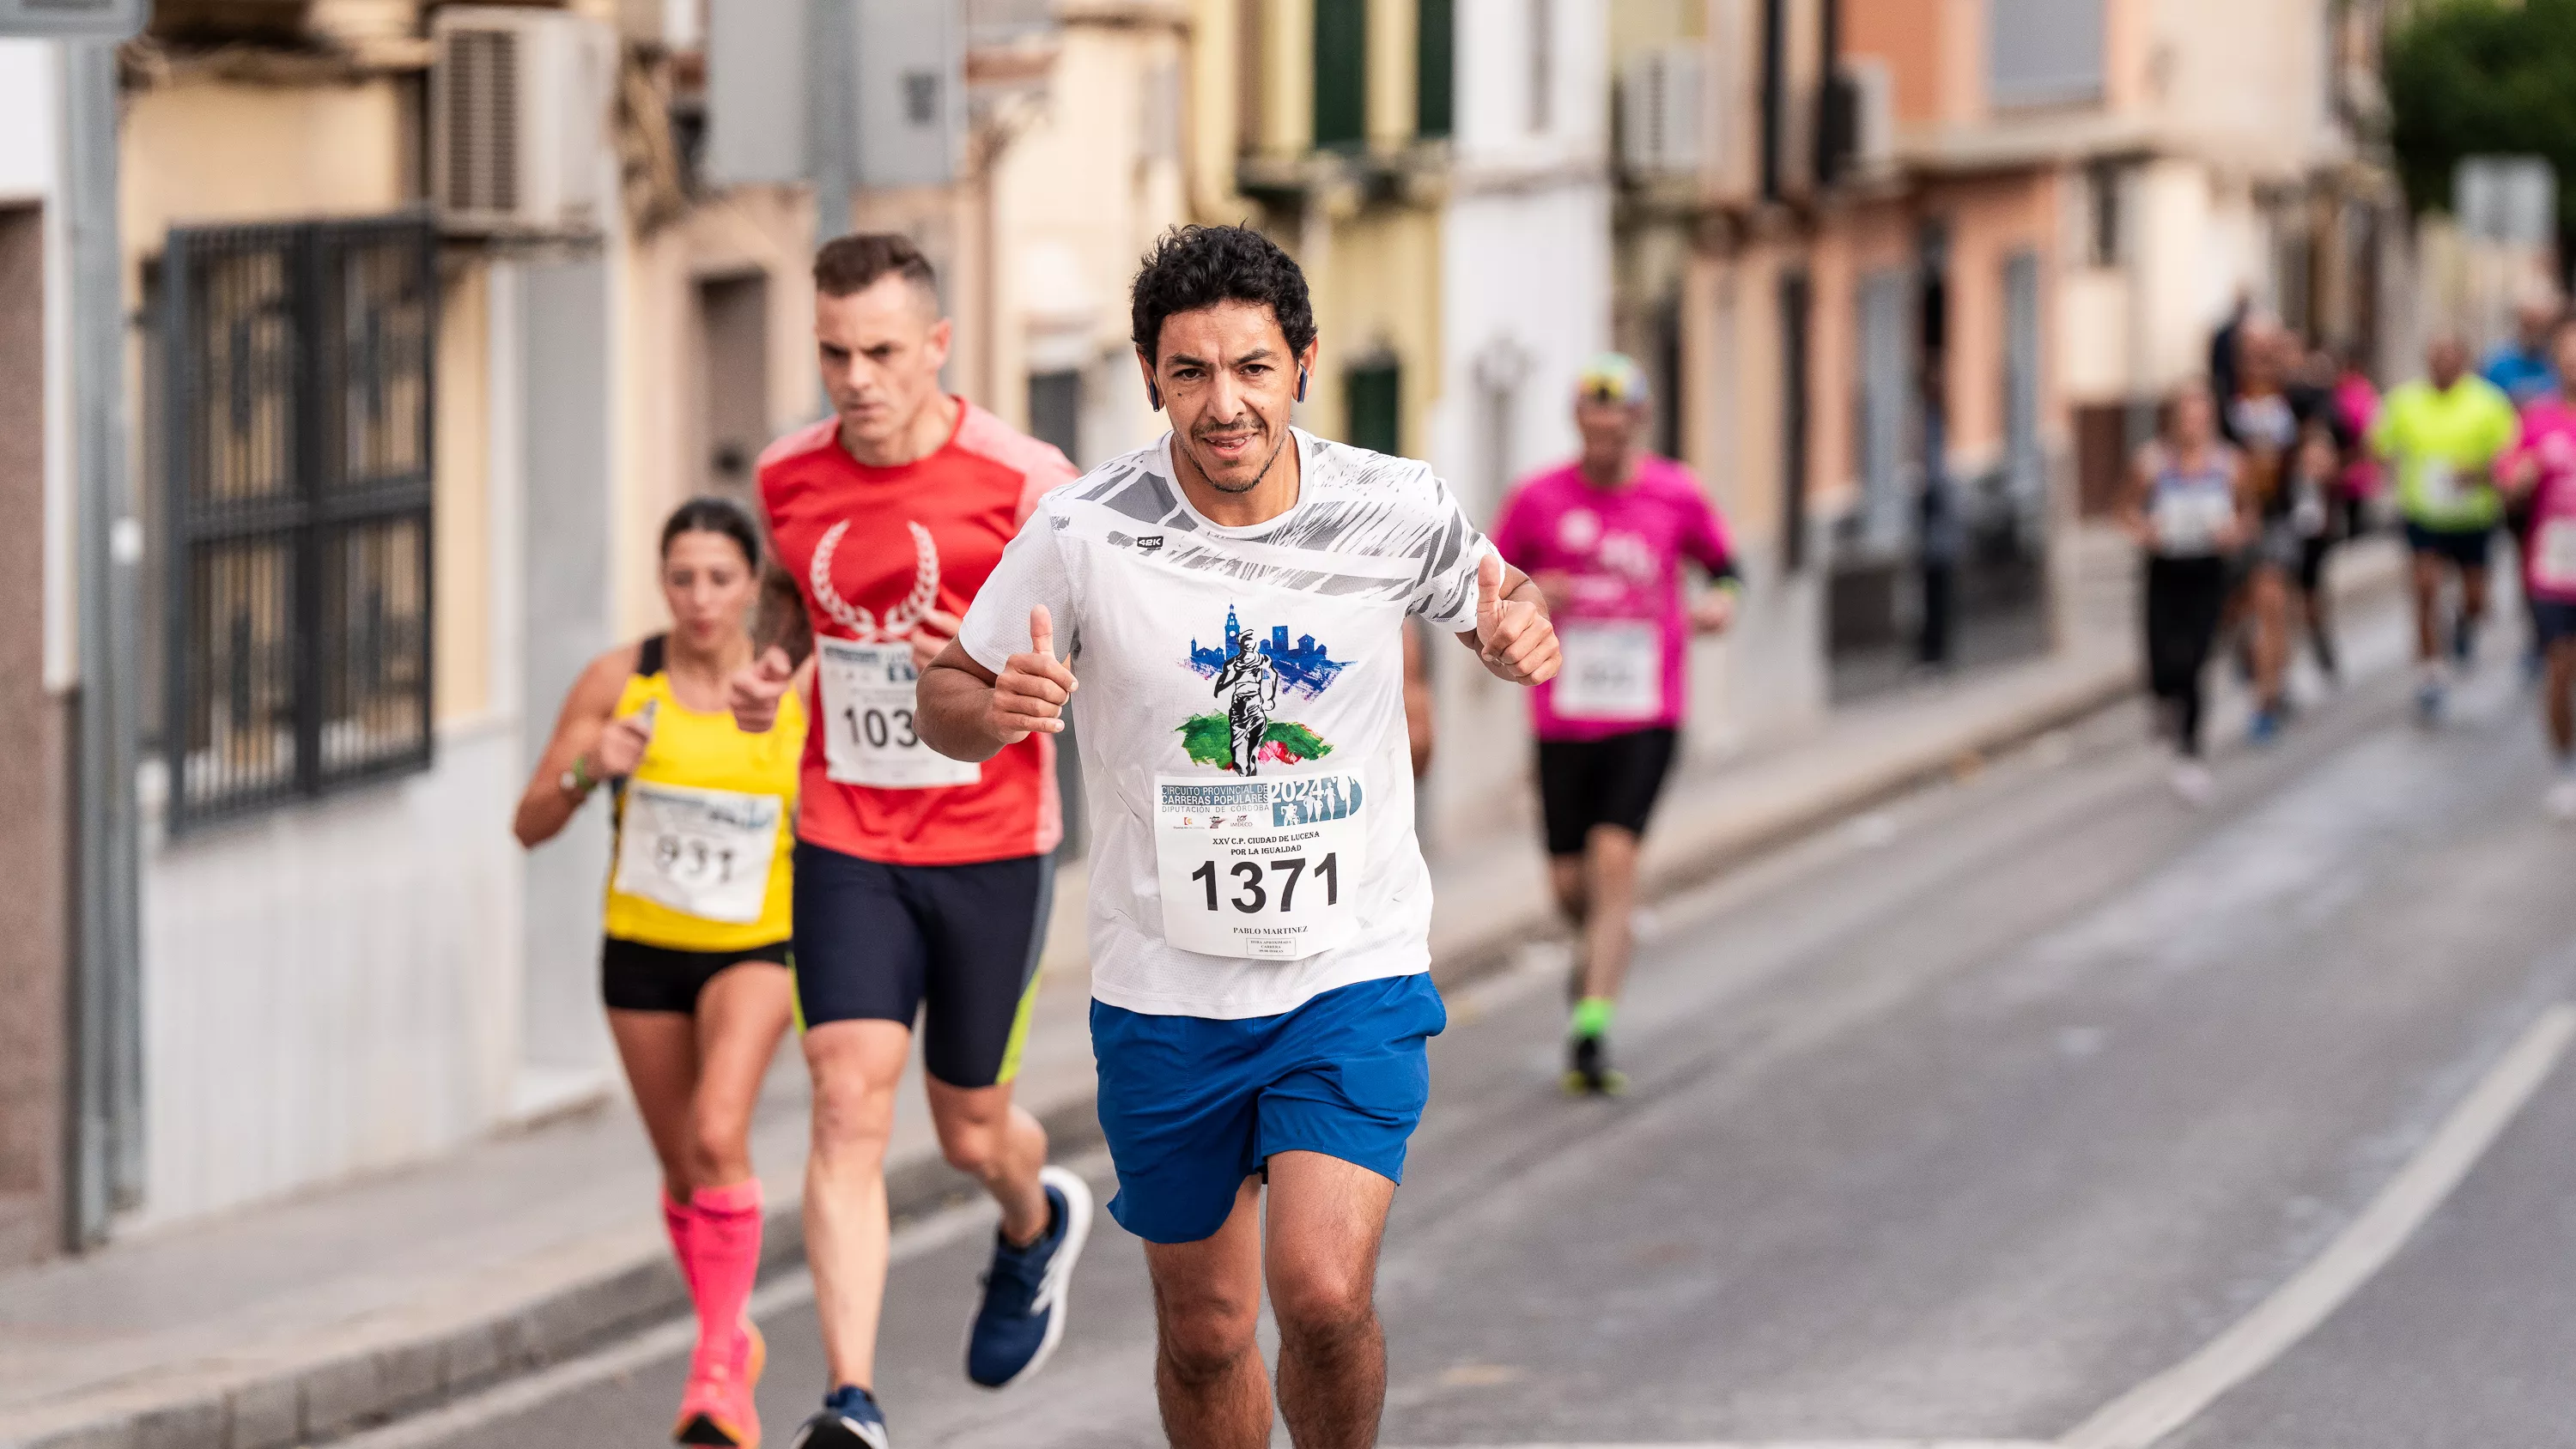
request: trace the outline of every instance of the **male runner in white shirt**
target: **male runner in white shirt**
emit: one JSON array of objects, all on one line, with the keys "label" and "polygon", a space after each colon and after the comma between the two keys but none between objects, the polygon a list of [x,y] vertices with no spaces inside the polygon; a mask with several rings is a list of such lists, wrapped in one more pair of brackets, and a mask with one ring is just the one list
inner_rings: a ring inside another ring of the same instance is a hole
[{"label": "male runner in white shirt", "polygon": [[[1537,588],[1503,562],[1424,464],[1320,440],[1288,426],[1318,352],[1303,275],[1276,245],[1242,227],[1186,228],[1165,235],[1134,284],[1133,334],[1152,398],[1170,414],[1169,435],[1044,497],[918,689],[920,734],[942,754],[979,760],[1033,733],[1058,733],[1070,701],[1097,826],[1091,857],[1092,1016],[1101,1118],[1120,1180],[1111,1213],[1145,1241],[1159,1315],[1158,1391],[1169,1441],[1186,1449],[1262,1449],[1273,1415],[1255,1332],[1265,1274],[1282,1335],[1278,1394],[1293,1437],[1305,1449],[1359,1449],[1374,1442],[1384,1392],[1384,1347],[1372,1300],[1377,1249],[1410,1136],[1428,1096],[1426,1042],[1447,1020],[1429,974],[1430,881],[1415,839],[1402,653],[1409,615],[1456,634],[1500,678],[1529,685],[1555,674],[1558,646]],[[1263,658],[1277,701],[1255,729],[1217,686]]]}]

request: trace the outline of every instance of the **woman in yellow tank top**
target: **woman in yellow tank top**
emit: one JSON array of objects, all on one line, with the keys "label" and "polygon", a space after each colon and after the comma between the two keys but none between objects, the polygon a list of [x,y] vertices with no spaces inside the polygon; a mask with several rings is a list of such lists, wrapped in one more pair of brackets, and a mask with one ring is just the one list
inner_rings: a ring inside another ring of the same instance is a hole
[{"label": "woman in yellow tank top", "polygon": [[759,1432],[751,1397],[765,1354],[743,1310],[760,1260],[761,1194],[748,1157],[748,1129],[762,1079],[793,1015],[790,973],[792,819],[806,726],[799,694],[784,697],[775,728],[761,735],[739,731],[729,708],[728,679],[753,659],[745,621],[759,591],[760,537],[747,512],[732,502],[704,497],[685,504],[667,520],[661,539],[661,584],[673,623],[669,632],[600,655],[576,682],[516,813],[515,834],[531,849],[558,833],[600,784],[612,787],[616,825],[605,907],[602,983],[612,1033],[664,1175],[663,1218],[701,1324],[675,1436],[687,1444],[756,1446]]}]

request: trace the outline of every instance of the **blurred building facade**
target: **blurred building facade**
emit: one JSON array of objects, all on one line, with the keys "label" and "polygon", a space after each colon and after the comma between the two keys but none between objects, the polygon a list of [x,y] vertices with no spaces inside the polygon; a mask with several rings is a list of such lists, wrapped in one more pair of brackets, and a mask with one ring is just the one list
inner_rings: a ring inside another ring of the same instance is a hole
[{"label": "blurred building facade", "polygon": [[11,746],[0,754],[0,859],[15,883],[0,906],[0,1267],[52,1254],[65,1237],[72,1061],[73,940],[70,904],[73,810],[70,752],[78,699],[68,562],[71,551],[69,233],[65,214],[58,46],[0,39],[0,496],[12,520],[0,580],[0,720]]},{"label": "blurred building facade", "polygon": [[2078,516],[2101,513],[2160,396],[2205,366],[2205,340],[2240,293],[2313,335],[2373,342],[2402,228],[2393,188],[2371,156],[2379,6],[2318,0],[1673,0],[1620,7],[1613,43],[1619,141],[1614,320],[1621,343],[1668,378],[1663,434],[1717,486],[1753,562],[1744,628],[1704,674],[1723,728],[1700,732],[1694,750],[1722,752],[1799,724],[1837,702],[1899,681],[1918,650],[1927,563],[1949,570],[1970,659],[2047,648],[2065,589],[2063,534]]},{"label": "blurred building facade", "polygon": [[[1298,418],[1316,432],[1430,459],[1481,520],[1515,477],[1573,454],[1569,383],[1584,355],[1614,345],[1643,359],[1658,388],[1655,445],[1689,459],[1733,521],[1751,584],[1736,634],[1697,646],[1694,759],[1734,754],[1811,725],[1907,627],[1928,476],[1952,479],[1987,560],[1991,612],[2045,647],[2046,571],[2098,465],[2096,433],[2122,447],[2236,289],[2319,331],[2367,333],[2389,194],[2353,138],[2368,126],[2371,5],[2282,1],[2102,0],[914,0],[862,9],[950,25],[942,69],[904,101],[955,119],[952,163],[916,181],[858,188],[850,223],[907,231],[938,262],[957,334],[949,384],[1089,465],[1156,435],[1130,343],[1125,287],[1152,238],[1175,221],[1253,222],[1295,253],[1312,281],[1325,358]],[[593,811],[546,850],[523,856],[505,822],[565,689],[587,658],[660,622],[651,564],[659,519],[691,493],[748,495],[760,446],[820,411],[809,344],[815,193],[795,178],[725,179],[715,55],[754,4],[784,57],[802,42],[787,0],[637,1],[471,5],[415,0],[164,0],[123,55],[119,209],[143,575],[140,1183],[118,1224],[151,1228],[434,1154],[504,1124],[594,1100],[614,1084],[594,984],[605,822]],[[63,753],[75,711],[60,48],[0,41],[0,408],[0,485],[31,519],[0,637],[0,719],[23,744],[0,770],[0,860],[60,861],[74,820]],[[61,871],[31,870],[0,926],[0,1262],[41,1255],[65,1241],[69,910]],[[1442,745],[1422,798],[1433,851],[1525,823],[1525,705],[1447,649],[1433,651]]]}]

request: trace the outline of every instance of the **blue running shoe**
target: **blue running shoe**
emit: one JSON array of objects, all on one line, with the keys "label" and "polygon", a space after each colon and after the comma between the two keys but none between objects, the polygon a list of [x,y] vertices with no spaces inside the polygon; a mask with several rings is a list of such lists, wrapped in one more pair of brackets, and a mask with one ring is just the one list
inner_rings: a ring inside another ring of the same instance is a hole
[{"label": "blue running shoe", "polygon": [[882,1413],[869,1390],[845,1384],[826,1396],[823,1409],[805,1421],[791,1441],[788,1449],[890,1449],[890,1436]]},{"label": "blue running shoe", "polygon": [[971,1327],[966,1356],[967,1377],[976,1384],[990,1389],[1004,1389],[1042,1368],[1062,1337],[1068,1314],[1066,1303],[1070,1277],[1087,1238],[1094,1204],[1087,1183],[1066,1168],[1047,1166],[1039,1179],[1053,1213],[1045,1235],[1026,1248],[1014,1248],[997,1235],[992,1264],[985,1276],[983,1302]]},{"label": "blue running shoe", "polygon": [[2445,708],[2446,692],[2442,684],[2429,681],[2418,685],[2415,696],[2415,710],[2418,723],[2429,728],[2440,723]]}]

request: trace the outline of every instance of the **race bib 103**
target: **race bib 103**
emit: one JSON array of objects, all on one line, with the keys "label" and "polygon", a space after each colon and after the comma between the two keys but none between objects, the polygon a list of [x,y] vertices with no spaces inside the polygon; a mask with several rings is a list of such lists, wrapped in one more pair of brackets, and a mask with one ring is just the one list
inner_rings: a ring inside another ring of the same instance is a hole
[{"label": "race bib 103", "polygon": [[1358,930],[1357,897],[1364,867],[1366,793],[1357,773],[1322,773],[1250,780],[1165,776],[1156,778],[1156,847],[1165,939],[1176,948],[1210,955],[1295,961],[1346,944]]},{"label": "race bib 103", "polygon": [[922,789],[974,784],[981,778],[978,764],[952,760],[930,749],[919,737],[916,718],[917,675],[908,644],[864,644],[826,637],[818,641],[818,677],[822,716],[814,725],[825,732],[827,778],[839,783],[890,789]]}]

